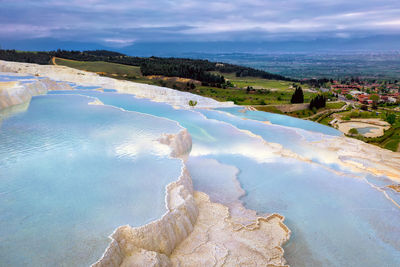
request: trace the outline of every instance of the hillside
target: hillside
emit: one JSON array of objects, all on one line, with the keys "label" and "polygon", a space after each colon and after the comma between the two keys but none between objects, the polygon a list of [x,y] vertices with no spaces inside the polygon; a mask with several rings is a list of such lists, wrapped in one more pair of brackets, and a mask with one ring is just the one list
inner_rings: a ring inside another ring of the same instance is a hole
[{"label": "hillside", "polygon": [[[223,81],[220,76],[210,76],[206,72],[218,72],[224,74],[229,73],[233,73],[238,77],[255,77],[267,79],[288,81],[295,82],[299,82],[299,80],[289,78],[284,76],[253,68],[232,64],[198,59],[180,58],[142,57],[134,57],[115,52],[103,50],[85,51],[74,51],[60,50],[44,52],[32,52],[12,50],[0,50],[0,59],[3,60],[21,62],[43,64],[49,64],[52,58],[55,57],[80,61],[101,61],[141,67],[142,72],[145,72],[145,75],[154,75],[177,76],[196,79],[205,82],[209,82],[221,84]],[[300,82],[315,85],[325,81],[323,79],[319,80],[311,79],[309,80],[303,80]]]},{"label": "hillside", "polygon": [[[191,92],[202,96],[206,96],[221,101],[232,101],[240,105],[254,105],[285,104],[290,103],[290,99],[293,92],[291,87],[293,83],[288,81],[270,80],[253,77],[236,77],[235,73],[227,73],[213,72],[209,74],[225,76],[227,81],[221,86],[213,86],[197,80],[177,77],[170,77],[162,75],[141,75],[140,67],[113,63],[102,61],[91,62],[87,61],[80,61],[58,58],[54,58],[54,63],[82,70],[94,72],[104,76],[120,79],[129,80],[142,83],[172,88],[177,90]],[[308,102],[315,93],[305,92],[305,101]],[[251,87],[254,89],[247,90]]]},{"label": "hillside", "polygon": [[[172,88],[178,90],[191,92],[196,94],[213,98],[220,101],[232,101],[240,105],[255,105],[286,104],[290,103],[294,84],[303,86],[303,88],[318,86],[326,80],[316,80],[300,81],[252,68],[237,65],[198,59],[179,58],[133,57],[118,53],[104,50],[86,51],[71,51],[61,50],[45,52],[28,52],[12,50],[0,50],[0,59],[4,60],[42,64],[57,64],[88,71],[95,72],[101,75],[126,80]],[[305,90],[304,101],[308,103],[315,93]]]}]

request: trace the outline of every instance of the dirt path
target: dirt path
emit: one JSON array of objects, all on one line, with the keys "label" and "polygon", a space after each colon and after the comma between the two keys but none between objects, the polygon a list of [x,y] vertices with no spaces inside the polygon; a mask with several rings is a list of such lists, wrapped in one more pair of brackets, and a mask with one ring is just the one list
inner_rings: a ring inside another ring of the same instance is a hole
[{"label": "dirt path", "polygon": [[[57,57],[52,57],[51,61],[53,65],[58,65],[56,62]],[[77,61],[69,59],[60,58],[58,58],[63,60],[66,61],[77,62]]]},{"label": "dirt path", "polygon": [[317,116],[324,114],[324,113],[335,112],[335,113],[338,112],[345,110],[348,106],[349,105],[347,102],[346,104],[341,107],[342,108],[336,109],[329,109],[318,112],[316,114],[310,115],[312,116],[302,118],[302,119],[306,119],[309,120]]}]

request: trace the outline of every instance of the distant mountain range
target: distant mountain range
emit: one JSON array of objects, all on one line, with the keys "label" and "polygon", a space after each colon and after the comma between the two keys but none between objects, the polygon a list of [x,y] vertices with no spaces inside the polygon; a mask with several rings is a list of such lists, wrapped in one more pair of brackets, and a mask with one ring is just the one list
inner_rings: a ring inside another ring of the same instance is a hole
[{"label": "distant mountain range", "polygon": [[0,36],[0,46],[4,49],[12,49],[34,51],[46,51],[59,49],[72,50],[83,50],[106,49],[121,52],[128,55],[135,56],[190,56],[191,54],[214,53],[257,53],[261,54],[270,53],[294,53],[303,52],[307,53],[316,52],[371,51],[379,51],[400,50],[400,35],[382,35],[362,38],[332,38],[309,40],[254,42],[247,41],[245,42],[205,42],[139,42],[130,46],[122,47],[111,47],[98,43],[87,43],[76,41],[64,41],[50,38],[30,39],[16,41],[14,40],[2,40]]}]

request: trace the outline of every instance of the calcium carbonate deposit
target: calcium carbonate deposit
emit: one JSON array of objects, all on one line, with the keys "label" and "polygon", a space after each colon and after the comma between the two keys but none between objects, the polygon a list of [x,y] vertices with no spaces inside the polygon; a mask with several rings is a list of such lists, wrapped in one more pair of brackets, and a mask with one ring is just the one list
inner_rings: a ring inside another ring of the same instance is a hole
[{"label": "calcium carbonate deposit", "polygon": [[[400,266],[400,196],[393,185],[400,183],[400,155],[344,136],[335,129],[311,122],[268,113],[255,111],[203,97],[170,89],[101,77],[96,74],[59,66],[50,66],[0,61],[0,230],[1,234],[0,255],[1,263],[8,266],[281,266]],[[195,108],[188,106],[189,99],[199,103]]]}]

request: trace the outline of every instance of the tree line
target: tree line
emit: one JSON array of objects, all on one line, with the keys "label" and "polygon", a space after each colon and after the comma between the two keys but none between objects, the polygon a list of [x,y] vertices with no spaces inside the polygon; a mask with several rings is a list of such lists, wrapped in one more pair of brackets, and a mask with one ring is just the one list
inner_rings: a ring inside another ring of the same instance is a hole
[{"label": "tree line", "polygon": [[322,108],[326,106],[326,97],[323,95],[317,95],[317,96],[313,98],[310,102],[310,104],[309,108],[312,109],[315,107],[317,109]]},{"label": "tree line", "polygon": [[[317,109],[322,108],[326,106],[326,96],[321,94],[318,94],[318,95],[311,99],[309,107],[309,109],[313,110],[314,108]],[[300,103],[304,103],[304,94],[302,89],[301,86],[294,85],[295,89],[294,93],[292,94],[291,101],[292,104]]]},{"label": "tree line", "polygon": [[51,57],[48,52],[22,52],[14,50],[0,50],[0,58],[1,60],[10,61],[41,64],[44,65],[50,63]]},{"label": "tree line", "polygon": [[226,82],[223,76],[211,73],[206,71],[200,67],[194,64],[189,64],[185,63],[177,64],[169,62],[165,62],[161,64],[157,62],[148,61],[141,64],[140,67],[142,74],[146,76],[149,75],[160,75],[172,77],[177,77],[188,78],[200,81],[205,85],[209,85],[219,87]]},{"label": "tree line", "polygon": [[59,50],[54,51],[42,52],[22,52],[14,50],[0,50],[0,59],[4,60],[22,62],[42,64],[49,64],[52,57],[56,57],[81,61],[102,61],[127,65],[140,66],[143,75],[155,75],[174,76],[199,80],[199,81],[212,84],[221,84],[225,82],[224,76],[208,73],[214,71],[224,73],[236,73],[237,76],[244,77],[248,76],[279,80],[294,81],[294,80],[280,75],[274,74],[268,72],[247,67],[224,63],[218,63],[200,59],[178,58],[144,57],[132,57],[119,53],[105,50],[83,51]]},{"label": "tree line", "polygon": [[223,76],[210,73],[210,72],[231,73],[235,73],[237,77],[257,77],[267,79],[281,80],[304,83],[317,87],[330,80],[324,79],[319,79],[301,80],[301,81],[265,71],[248,67],[225,63],[220,63],[199,59],[180,58],[142,57],[134,57],[125,55],[121,53],[104,50],[78,51],[60,50],[44,52],[24,52],[13,50],[0,50],[0,59],[2,60],[22,62],[42,64],[50,64],[51,58],[56,57],[80,61],[102,61],[127,65],[140,66],[143,75],[153,75],[174,76],[199,80],[205,84],[214,84],[221,85],[226,81]]}]

